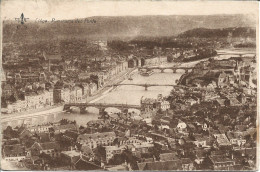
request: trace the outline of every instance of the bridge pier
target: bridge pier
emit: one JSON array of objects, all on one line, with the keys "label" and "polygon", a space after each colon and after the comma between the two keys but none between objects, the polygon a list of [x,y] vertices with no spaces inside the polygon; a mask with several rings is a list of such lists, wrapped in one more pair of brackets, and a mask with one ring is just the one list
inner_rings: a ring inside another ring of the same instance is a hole
[{"label": "bridge pier", "polygon": [[125,108],[121,110],[121,112],[126,113],[128,113],[128,109],[126,108]]},{"label": "bridge pier", "polygon": [[172,69],[173,73],[176,73],[177,69]]},{"label": "bridge pier", "polygon": [[105,109],[106,108],[100,107],[99,110],[99,115],[102,115],[100,116],[104,115]]},{"label": "bridge pier", "polygon": [[143,86],[145,87],[145,91],[149,90],[148,89],[148,86]]},{"label": "bridge pier", "polygon": [[164,69],[161,69],[161,73],[164,73]]},{"label": "bridge pier", "polygon": [[187,74],[188,73],[188,69],[185,69],[185,73]]},{"label": "bridge pier", "polygon": [[83,114],[87,112],[86,109],[86,107],[80,107],[80,114]]},{"label": "bridge pier", "polygon": [[65,112],[71,111],[71,107],[69,106],[64,105],[63,111],[67,111]]}]

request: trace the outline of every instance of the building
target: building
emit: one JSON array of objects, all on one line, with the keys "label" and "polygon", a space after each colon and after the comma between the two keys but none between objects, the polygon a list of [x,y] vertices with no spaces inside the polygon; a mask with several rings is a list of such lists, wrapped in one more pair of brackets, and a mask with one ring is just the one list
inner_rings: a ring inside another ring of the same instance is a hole
[{"label": "building", "polygon": [[102,133],[86,134],[82,134],[78,136],[77,141],[79,143],[83,145],[87,145],[92,149],[97,147],[98,146],[105,146],[112,145],[116,137],[116,134],[113,132],[106,132]]},{"label": "building", "polygon": [[50,128],[52,128],[52,125],[40,125],[38,126],[34,126],[28,127],[28,130],[33,133],[48,133]]},{"label": "building", "polygon": [[18,144],[14,145],[5,145],[3,148],[2,155],[4,160],[9,161],[20,161],[25,159],[26,157],[26,155],[25,146]]},{"label": "building", "polygon": [[227,136],[231,144],[234,145],[240,146],[240,147],[245,145],[246,144],[246,140],[243,135],[242,132],[227,132]]},{"label": "building", "polygon": [[167,101],[163,100],[160,104],[160,109],[163,111],[168,111],[166,110],[170,109],[170,103]]},{"label": "building", "polygon": [[221,146],[226,146],[231,145],[228,139],[225,134],[214,134],[214,136],[217,140],[218,145]]},{"label": "building", "polygon": [[126,147],[119,146],[121,147],[117,146],[107,146],[105,147],[106,151],[106,160],[108,163],[110,159],[114,157],[113,156],[117,154],[121,154],[123,149]]},{"label": "building", "polygon": [[141,100],[141,111],[144,112],[148,112],[156,110],[158,106],[157,101],[156,99],[148,98],[146,98],[142,97]]},{"label": "building", "polygon": [[227,157],[224,156],[226,155],[216,155],[214,156],[210,156],[209,158],[211,161],[213,165],[213,169],[216,170],[231,170],[234,168],[232,168],[235,164],[235,160]]},{"label": "building", "polygon": [[59,157],[60,155],[60,145],[56,142],[50,142],[40,143],[36,142],[31,146],[30,150],[31,156],[38,156],[43,153],[44,153],[51,156],[52,157]]},{"label": "building", "polygon": [[76,131],[77,131],[77,126],[74,124],[67,124],[65,125],[57,125],[53,126],[54,132],[57,133],[64,133],[69,130]]}]

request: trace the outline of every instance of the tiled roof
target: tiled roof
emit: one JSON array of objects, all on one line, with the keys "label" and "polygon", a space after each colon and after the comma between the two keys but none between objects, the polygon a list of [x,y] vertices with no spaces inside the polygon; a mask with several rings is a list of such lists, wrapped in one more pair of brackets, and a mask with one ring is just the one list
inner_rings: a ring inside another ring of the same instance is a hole
[{"label": "tiled roof", "polygon": [[173,152],[175,153],[164,153],[160,154],[160,160],[163,161],[172,160],[176,158],[177,157],[177,153]]},{"label": "tiled roof", "polygon": [[75,124],[68,124],[64,125],[60,125],[52,127],[55,129],[53,130],[65,130],[63,129],[68,130],[77,130],[77,128]]},{"label": "tiled roof", "polygon": [[159,171],[166,170],[180,170],[181,168],[181,162],[179,160],[175,160],[173,161],[162,161],[152,162],[138,163],[138,166],[139,170],[143,171],[144,170],[161,170]]},{"label": "tiled roof", "polygon": [[232,159],[222,155],[218,155],[214,156],[210,156],[210,160],[215,164],[216,163],[228,162],[232,162],[236,161]]},{"label": "tiled roof", "polygon": [[78,160],[80,161],[77,161],[75,165],[77,171],[78,170],[103,170],[105,169],[101,169],[103,168],[91,162],[86,161],[82,159]]},{"label": "tiled roof", "polygon": [[25,147],[19,144],[15,145],[8,145],[4,146],[3,151],[4,156],[6,156],[10,157],[18,155],[19,156],[25,156]]},{"label": "tiled roof", "polygon": [[105,132],[103,133],[86,134],[83,134],[78,136],[78,140],[88,140],[93,139],[95,140],[101,138],[101,139],[104,138],[112,137],[116,137],[116,136],[115,132]]},{"label": "tiled roof", "polygon": [[42,150],[46,150],[53,149],[59,150],[60,149],[60,145],[56,142],[48,142],[44,143],[40,143],[40,146]]}]

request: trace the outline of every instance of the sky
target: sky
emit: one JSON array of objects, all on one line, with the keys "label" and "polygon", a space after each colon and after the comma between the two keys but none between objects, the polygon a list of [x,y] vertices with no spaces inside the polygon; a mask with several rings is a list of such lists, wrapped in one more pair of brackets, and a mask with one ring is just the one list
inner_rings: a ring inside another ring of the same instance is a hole
[{"label": "sky", "polygon": [[37,18],[44,20],[50,20],[54,17],[56,20],[69,19],[82,18],[94,16],[125,16],[130,15],[134,16],[143,15],[201,15],[224,14],[255,14],[252,16],[256,16],[258,12],[258,3],[253,1],[157,1],[107,1],[73,0],[2,0],[1,7],[1,19],[12,19],[20,17],[21,13],[24,13],[25,17],[29,18],[33,20]]}]

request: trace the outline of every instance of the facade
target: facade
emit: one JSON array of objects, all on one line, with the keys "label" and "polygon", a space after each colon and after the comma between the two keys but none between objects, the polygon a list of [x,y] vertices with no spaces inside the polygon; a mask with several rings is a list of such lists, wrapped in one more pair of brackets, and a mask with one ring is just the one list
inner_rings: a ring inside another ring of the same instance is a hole
[{"label": "facade", "polygon": [[98,146],[105,146],[112,145],[116,136],[114,132],[105,132],[103,133],[86,134],[82,134],[78,136],[77,141],[79,143],[83,145],[87,145],[92,149],[97,147]]},{"label": "facade", "polygon": [[20,161],[25,159],[26,158],[26,154],[25,147],[22,145],[16,144],[18,145],[7,145],[3,147],[3,152],[2,150],[4,160],[9,161]]}]

